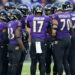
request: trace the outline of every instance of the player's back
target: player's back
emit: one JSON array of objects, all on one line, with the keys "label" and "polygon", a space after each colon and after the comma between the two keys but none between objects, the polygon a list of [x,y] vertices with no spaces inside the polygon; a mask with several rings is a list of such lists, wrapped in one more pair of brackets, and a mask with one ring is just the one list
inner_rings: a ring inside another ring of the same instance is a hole
[{"label": "player's back", "polygon": [[2,30],[6,28],[7,28],[7,26],[6,22],[0,22],[0,42],[4,41],[3,40],[2,35]]},{"label": "player's back", "polygon": [[58,24],[57,37],[58,39],[68,37],[70,36],[69,31],[70,29],[71,17],[70,13],[66,12],[58,14],[54,14],[53,18],[54,17],[57,21],[58,19]]},{"label": "player's back", "polygon": [[37,16],[33,15],[33,16],[28,17],[29,24],[31,29],[31,38],[36,38],[45,39],[47,31],[47,26],[48,28],[49,22],[52,20],[48,17],[43,15],[44,16]]},{"label": "player's back", "polygon": [[21,22],[19,21],[11,21],[9,22],[8,23],[8,32],[9,42],[13,44],[18,44],[18,43],[15,36],[15,32],[18,26],[21,26]]}]

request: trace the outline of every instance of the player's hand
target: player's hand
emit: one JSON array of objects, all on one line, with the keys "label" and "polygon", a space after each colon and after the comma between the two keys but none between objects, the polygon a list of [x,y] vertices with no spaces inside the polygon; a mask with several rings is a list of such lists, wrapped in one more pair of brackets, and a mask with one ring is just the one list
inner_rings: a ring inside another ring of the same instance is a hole
[{"label": "player's hand", "polygon": [[22,51],[23,53],[24,54],[25,54],[26,56],[27,52],[25,47]]},{"label": "player's hand", "polygon": [[25,57],[27,53],[26,49],[24,49],[26,48],[22,49],[22,55],[21,62],[23,63],[25,59]]}]

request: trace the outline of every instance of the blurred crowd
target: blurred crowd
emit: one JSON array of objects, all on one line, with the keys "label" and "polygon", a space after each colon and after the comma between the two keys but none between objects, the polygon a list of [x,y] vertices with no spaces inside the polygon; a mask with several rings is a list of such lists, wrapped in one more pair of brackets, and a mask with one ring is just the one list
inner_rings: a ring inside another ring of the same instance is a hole
[{"label": "blurred crowd", "polygon": [[45,5],[49,3],[53,3],[57,1],[55,0],[0,0],[0,9],[2,9],[4,5],[8,2],[13,2],[17,4],[15,5],[22,4],[27,4],[28,7],[29,5],[30,9],[34,3],[38,3],[42,4],[43,7],[45,7]]},{"label": "blurred crowd", "polygon": [[[51,4],[57,1],[61,1],[62,2],[66,0],[0,0],[0,8],[1,10],[6,3],[7,2],[11,2],[11,1],[17,4],[22,4],[20,3],[24,4],[25,2],[30,8],[34,3],[38,3],[42,4],[43,7],[45,7],[45,5],[50,3]],[[74,10],[75,8],[75,1],[74,0],[70,0],[74,6]]]},{"label": "blurred crowd", "polygon": [[51,3],[55,2],[57,0],[0,0],[0,3],[4,4],[3,5],[8,1],[12,2],[10,1],[17,3],[23,3],[28,2],[33,3],[38,2],[44,5],[44,4]]}]

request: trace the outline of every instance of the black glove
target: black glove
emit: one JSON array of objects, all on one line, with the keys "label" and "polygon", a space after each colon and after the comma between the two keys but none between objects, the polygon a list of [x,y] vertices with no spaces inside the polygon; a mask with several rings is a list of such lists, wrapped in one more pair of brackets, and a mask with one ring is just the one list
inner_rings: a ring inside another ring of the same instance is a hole
[{"label": "black glove", "polygon": [[24,62],[25,58],[25,57],[27,53],[26,49],[24,48],[22,51],[21,62]]},{"label": "black glove", "polygon": [[27,54],[26,48],[25,48],[22,50],[23,54]]}]

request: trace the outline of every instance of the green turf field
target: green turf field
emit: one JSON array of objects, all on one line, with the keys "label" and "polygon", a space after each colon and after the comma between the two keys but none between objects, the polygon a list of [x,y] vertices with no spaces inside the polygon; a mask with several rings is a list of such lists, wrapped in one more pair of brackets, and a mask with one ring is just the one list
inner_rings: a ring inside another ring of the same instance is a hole
[{"label": "green turf field", "polygon": [[[23,65],[22,75],[30,75],[30,68],[31,62],[29,61],[25,61]],[[53,71],[52,73],[53,67],[53,62],[51,65],[51,75],[53,75]],[[38,67],[37,65],[37,70],[36,75],[39,75],[39,72]],[[65,74],[66,73],[62,74],[65,75]]]}]

